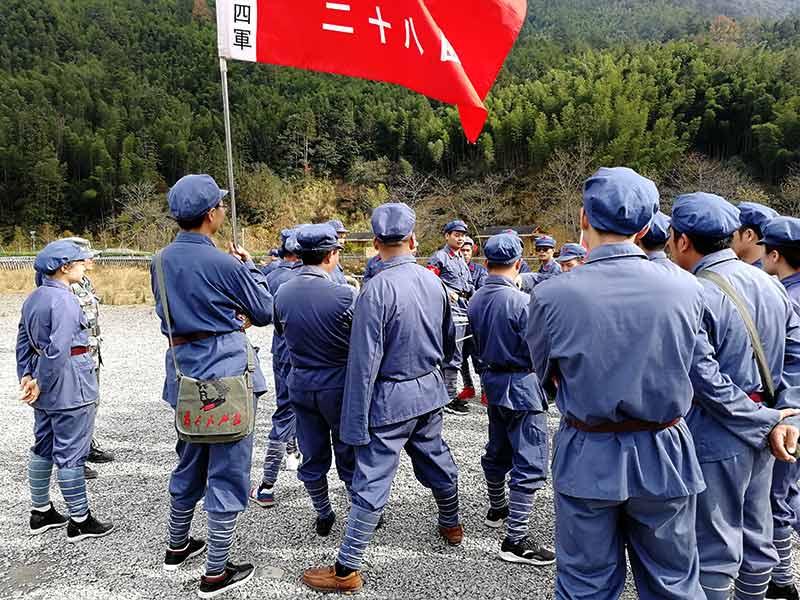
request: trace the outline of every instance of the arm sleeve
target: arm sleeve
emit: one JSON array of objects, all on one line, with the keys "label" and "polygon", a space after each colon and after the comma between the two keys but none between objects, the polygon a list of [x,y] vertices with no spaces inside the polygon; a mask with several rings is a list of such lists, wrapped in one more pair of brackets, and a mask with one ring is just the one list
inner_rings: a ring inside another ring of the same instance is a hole
[{"label": "arm sleeve", "polygon": [[26,375],[32,375],[35,369],[37,356],[33,348],[26,328],[23,320],[21,319],[19,324],[16,345],[17,376],[20,380]]},{"label": "arm sleeve", "polygon": [[373,391],[383,357],[384,342],[383,335],[383,307],[378,294],[371,286],[359,298],[356,304],[353,316],[350,348],[340,422],[340,433],[342,441],[346,444],[354,446],[362,446],[369,443],[369,416]]},{"label": "arm sleeve", "polygon": [[230,292],[234,300],[254,325],[262,327],[271,324],[273,315],[273,298],[269,291],[265,277],[251,260],[246,263],[237,265],[228,278],[228,282],[231,287]]},{"label": "arm sleeve", "polygon": [[443,364],[447,364],[451,362],[457,350],[458,345],[457,340],[457,332],[453,318],[451,303],[449,302],[447,292],[442,284],[443,298],[442,297],[443,306],[443,317],[442,321],[443,329]]},{"label": "arm sleeve", "polygon": [[544,388],[551,393],[555,393],[555,387],[552,382],[553,376],[558,375],[558,366],[551,357],[552,344],[547,321],[546,308],[538,299],[535,294],[532,293],[527,316],[527,333],[526,338],[531,357],[532,366]]}]

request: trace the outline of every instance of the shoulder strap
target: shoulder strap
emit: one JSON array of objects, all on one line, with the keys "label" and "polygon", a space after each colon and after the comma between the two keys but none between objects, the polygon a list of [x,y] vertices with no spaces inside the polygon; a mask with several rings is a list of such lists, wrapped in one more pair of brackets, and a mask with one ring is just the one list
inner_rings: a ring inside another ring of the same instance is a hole
[{"label": "shoulder strap", "polygon": [[707,269],[698,273],[697,277],[712,282],[733,302],[743,321],[750,337],[754,355],[765,391],[768,395],[771,404],[775,398],[775,388],[772,375],[756,325],[743,299],[734,287],[724,277],[713,271]]},{"label": "shoulder strap", "polygon": [[162,250],[156,253],[155,258],[155,264],[157,283],[159,290],[159,294],[164,314],[168,336],[169,339],[172,357],[177,377],[180,378],[182,375],[178,365],[173,341],[171,317],[170,315],[163,266]]}]

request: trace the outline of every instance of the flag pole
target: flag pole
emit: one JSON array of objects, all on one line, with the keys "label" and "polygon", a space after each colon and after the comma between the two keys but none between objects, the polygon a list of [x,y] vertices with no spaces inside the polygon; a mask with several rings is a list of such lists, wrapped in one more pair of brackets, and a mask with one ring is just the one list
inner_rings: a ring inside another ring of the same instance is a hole
[{"label": "flag pole", "polygon": [[231,220],[233,232],[233,243],[238,246],[239,242],[238,220],[235,195],[233,162],[232,139],[230,116],[230,111],[227,72],[227,62],[224,57],[220,57],[220,68],[222,88],[225,135],[228,187],[230,197],[231,215]]}]

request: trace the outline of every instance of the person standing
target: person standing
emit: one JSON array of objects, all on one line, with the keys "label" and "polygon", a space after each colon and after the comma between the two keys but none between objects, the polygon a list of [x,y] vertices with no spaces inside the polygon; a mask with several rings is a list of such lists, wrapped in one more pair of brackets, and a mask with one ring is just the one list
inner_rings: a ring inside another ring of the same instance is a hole
[{"label": "person standing", "polygon": [[764,247],[758,243],[763,237],[763,228],[770,220],[778,216],[776,211],[759,203],[751,202],[741,202],[738,207],[740,214],[740,226],[734,234],[731,246],[739,259],[760,269],[763,267]]},{"label": "person standing", "polygon": [[535,239],[535,251],[540,263],[538,273],[544,275],[553,275],[561,272],[561,268],[554,258],[556,245],[556,241],[553,237],[544,235]]},{"label": "person standing", "polygon": [[[463,342],[461,374],[463,385],[462,391],[458,394],[457,400],[466,401],[474,398],[476,394],[470,366],[470,359],[476,374],[481,372],[480,360],[476,352],[471,328],[468,323]],[[488,275],[486,268],[482,265],[472,260],[475,249],[475,244],[471,237],[466,237],[462,246],[461,252],[470,272],[473,287],[476,291],[481,288]],[[482,393],[481,402],[486,406],[486,395]]]}]

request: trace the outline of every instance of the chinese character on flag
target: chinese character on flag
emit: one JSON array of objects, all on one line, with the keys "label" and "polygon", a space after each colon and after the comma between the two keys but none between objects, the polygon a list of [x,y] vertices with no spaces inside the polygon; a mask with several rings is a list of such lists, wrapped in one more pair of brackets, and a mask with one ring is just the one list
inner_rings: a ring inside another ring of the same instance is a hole
[{"label": "chinese character on flag", "polygon": [[477,141],[488,114],[483,103],[523,25],[527,6],[526,0],[339,0],[217,0],[219,54],[223,58],[288,66],[398,84],[438,100],[458,106],[465,133],[470,142]]}]

